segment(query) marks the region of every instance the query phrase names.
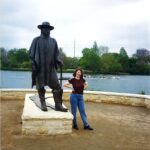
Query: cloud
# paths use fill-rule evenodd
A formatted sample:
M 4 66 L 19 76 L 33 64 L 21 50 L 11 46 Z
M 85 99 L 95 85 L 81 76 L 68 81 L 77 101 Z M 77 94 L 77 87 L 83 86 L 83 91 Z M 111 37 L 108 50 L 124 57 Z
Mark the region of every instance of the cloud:
M 0 36 L 0 46 L 2 46 L 9 49 L 14 47 L 18 48 L 23 47 L 29 48 L 31 43 L 32 39 L 40 34 L 40 30 L 37 29 L 37 25 L 44 21 L 49 21 L 56 28 L 51 33 L 52 37 L 56 38 L 60 47 L 62 47 L 66 54 L 73 57 L 74 49 L 74 39 L 76 42 L 76 55 L 81 57 L 81 52 L 84 47 L 91 47 L 95 40 L 101 45 L 105 45 L 109 47 L 113 51 L 119 51 L 120 47 L 123 46 L 127 49 L 128 53 L 134 53 L 136 48 L 143 47 L 150 49 L 150 45 L 149 41 L 150 36 L 150 32 L 149 28 L 150 24 L 149 13 L 149 0 L 105 0 L 107 1 L 99 0 L 61 0 L 63 1 L 55 0 L 46 0 L 42 1 L 38 0 L 23 1 L 17 0 L 9 1 L 11 0 L 1 0 L 1 13 Z

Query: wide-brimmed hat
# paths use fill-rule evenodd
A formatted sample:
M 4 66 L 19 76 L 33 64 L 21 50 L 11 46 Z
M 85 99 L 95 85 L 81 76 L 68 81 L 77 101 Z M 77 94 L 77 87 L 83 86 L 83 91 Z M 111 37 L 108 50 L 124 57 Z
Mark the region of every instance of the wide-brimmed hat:
M 51 30 L 55 29 L 53 28 L 55 27 L 51 26 L 49 22 L 42 22 L 42 24 L 37 26 L 40 30 L 41 29 L 45 27 L 45 28 L 49 28 Z

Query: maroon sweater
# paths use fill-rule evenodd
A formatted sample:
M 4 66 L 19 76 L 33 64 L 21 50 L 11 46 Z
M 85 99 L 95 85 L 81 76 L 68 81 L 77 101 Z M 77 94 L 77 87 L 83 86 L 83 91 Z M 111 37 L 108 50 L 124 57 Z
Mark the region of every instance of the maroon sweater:
M 71 78 L 73 79 L 69 79 L 68 81 L 71 85 L 72 84 L 74 91 L 73 89 L 72 93 L 77 94 L 83 94 L 84 87 L 85 79 L 81 78 L 79 80 L 75 78 Z

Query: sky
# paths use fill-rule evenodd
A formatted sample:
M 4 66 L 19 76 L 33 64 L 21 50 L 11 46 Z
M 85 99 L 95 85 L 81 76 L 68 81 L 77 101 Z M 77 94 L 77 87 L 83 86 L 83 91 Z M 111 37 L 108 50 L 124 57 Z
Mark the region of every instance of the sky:
M 91 48 L 95 40 L 99 46 L 109 46 L 109 52 L 115 52 L 119 53 L 120 48 L 124 47 L 130 57 L 135 52 L 137 48 L 145 48 L 150 50 L 150 16 L 149 18 L 150 10 L 149 8 L 150 4 L 150 0 L 0 0 L 0 16 L 1 20 L 0 27 L 0 47 L 6 48 L 7 50 L 15 48 L 25 48 L 29 49 L 32 41 L 34 38 L 40 35 L 40 30 L 36 27 L 44 21 L 48 21 L 55 29 L 51 31 L 51 36 L 57 40 L 58 46 L 62 48 L 66 55 L 73 57 L 74 55 L 74 45 L 75 47 L 75 57 L 81 57 L 83 48 Z

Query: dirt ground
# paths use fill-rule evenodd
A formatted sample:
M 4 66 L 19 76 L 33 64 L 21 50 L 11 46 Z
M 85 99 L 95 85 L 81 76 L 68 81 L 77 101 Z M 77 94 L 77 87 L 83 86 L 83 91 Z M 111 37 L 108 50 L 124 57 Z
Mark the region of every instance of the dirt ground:
M 87 131 L 83 129 L 82 124 L 80 117 L 78 112 L 78 120 L 79 130 L 73 130 L 72 134 L 65 135 L 49 136 L 26 136 L 22 135 L 21 131 L 22 123 L 21 118 L 24 102 L 23 100 L 11 101 L 13 100 L 2 100 L 1 103 L 1 150 L 150 150 L 150 110 L 140 107 L 135 107 L 119 105 L 109 104 L 96 103 L 86 102 L 86 110 L 88 118 L 88 121 L 95 131 Z M 65 105 L 69 107 L 69 103 L 65 101 Z

